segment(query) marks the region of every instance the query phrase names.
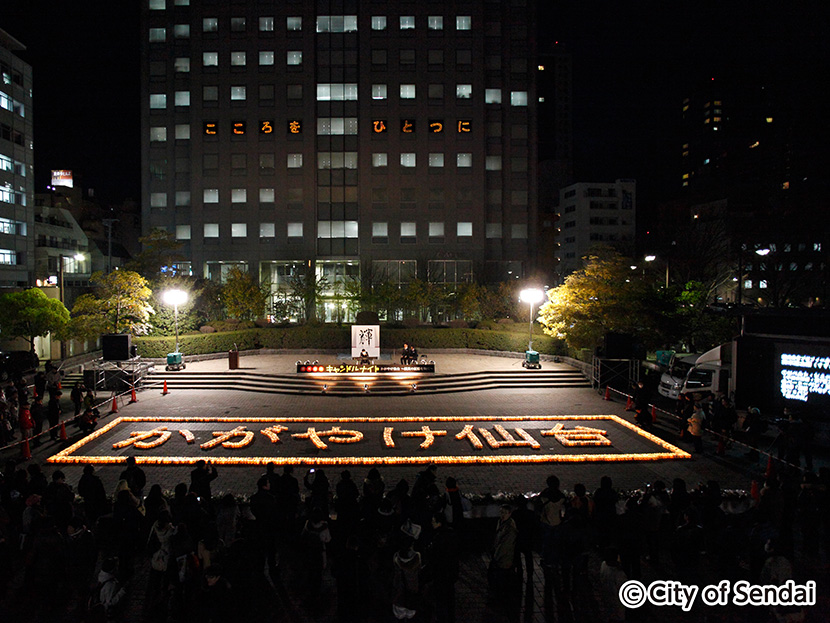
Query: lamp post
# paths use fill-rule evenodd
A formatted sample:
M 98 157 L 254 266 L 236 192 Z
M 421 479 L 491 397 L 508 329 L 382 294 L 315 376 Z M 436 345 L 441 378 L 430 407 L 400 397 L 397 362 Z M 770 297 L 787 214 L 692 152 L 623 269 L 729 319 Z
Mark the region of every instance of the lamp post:
M 179 353 L 178 310 L 178 306 L 185 304 L 188 300 L 188 292 L 178 289 L 171 289 L 165 291 L 163 294 L 163 299 L 166 304 L 175 306 L 174 307 L 175 343 L 176 343 L 175 352 Z
M 529 304 L 529 336 L 528 351 L 532 351 L 532 334 L 533 312 L 533 308 L 534 304 L 541 302 L 546 294 L 541 289 L 535 288 L 529 288 L 521 291 L 520 294 L 520 300 Z
M 665 268 L 665 289 L 668 290 L 669 286 L 669 263 L 666 259 Z M 657 255 L 647 255 L 643 258 L 647 262 L 652 262 L 657 259 Z

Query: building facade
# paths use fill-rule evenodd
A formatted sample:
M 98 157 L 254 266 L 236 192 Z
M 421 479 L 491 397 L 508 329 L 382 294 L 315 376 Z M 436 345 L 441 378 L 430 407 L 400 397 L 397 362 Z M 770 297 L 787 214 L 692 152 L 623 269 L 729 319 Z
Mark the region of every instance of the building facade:
M 451 285 L 472 280 L 491 282 L 526 275 L 533 270 L 537 223 L 536 76 L 534 0 L 423 2 L 349 0 L 316 2 L 143 0 L 142 133 L 142 211 L 144 232 L 163 227 L 184 244 L 181 271 L 221 281 L 233 265 L 258 275 L 278 298 L 294 274 L 324 277 L 329 296 L 351 278 L 402 284 L 418 277 Z
M 625 255 L 631 256 L 634 252 L 636 216 L 636 184 L 634 180 L 623 179 L 610 183 L 578 183 L 565 187 L 561 191 L 558 219 L 558 234 L 561 245 L 557 248 L 559 262 L 558 283 L 562 282 L 567 275 L 582 267 L 582 258 L 596 245 L 612 246 Z
M 32 71 L 30 66 L 19 58 L 15 53 L 25 50 L 25 46 L 4 31 L 0 30 L 0 288 L 17 288 L 30 286 L 33 282 L 34 246 L 32 231 L 34 214 L 32 209 L 34 190 L 32 111 Z

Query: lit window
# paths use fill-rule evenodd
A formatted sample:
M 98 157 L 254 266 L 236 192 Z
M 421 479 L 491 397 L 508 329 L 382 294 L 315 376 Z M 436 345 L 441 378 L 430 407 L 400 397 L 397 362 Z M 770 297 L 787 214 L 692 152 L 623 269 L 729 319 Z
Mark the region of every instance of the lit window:
M 231 52 L 231 66 L 246 66 L 246 52 L 242 51 L 238 51 L 236 52 Z
M 341 118 L 328 118 L 320 117 L 317 121 L 317 135 L 357 135 L 357 117 Z
M 444 167 L 444 153 L 429 153 L 428 160 L 428 167 Z
M 372 84 L 372 100 L 383 100 L 387 99 L 387 84 Z
M 400 29 L 402 30 L 415 29 L 415 16 L 400 16 Z
M 218 32 L 218 18 L 203 18 L 203 32 L 207 33 L 210 32 Z
M 499 89 L 485 89 L 485 104 L 502 104 L 502 91 Z
M 270 222 L 268 223 L 260 223 L 259 234 L 259 238 L 271 238 L 275 237 L 275 223 Z
M 411 168 L 416 166 L 416 153 L 401 153 L 400 158 L 400 162 L 402 167 Z
M 166 0 L 149 0 L 149 10 L 164 10 L 166 7 Z
M 178 240 L 191 240 L 191 225 L 177 225 L 176 227 L 175 238 Z
M 7 265 L 17 265 L 17 252 L 13 250 L 5 249 L 0 249 L 0 264 Z
M 219 227 L 218 223 L 204 223 L 203 230 L 205 238 L 219 238 Z
M 175 139 L 180 140 L 186 140 L 190 139 L 190 124 L 177 124 L 175 127 Z
M 167 194 L 162 192 L 160 193 L 150 193 L 150 203 L 151 207 L 167 207 Z
M 472 167 L 472 153 L 457 153 L 457 167 L 462 168 Z
M 357 32 L 357 20 L 356 16 L 350 16 L 317 16 L 317 33 L 332 33 Z
M 472 85 L 468 84 L 456 84 L 456 95 L 458 99 L 470 99 L 472 95 Z
M 150 109 L 166 109 L 166 94 L 150 94 Z
M 470 237 L 473 235 L 472 228 L 472 222 L 457 222 L 457 237 Z
M 773 123 L 773 117 L 766 117 L 766 123 L 771 124 L 769 123 Z
M 400 99 L 415 99 L 415 84 L 400 84 Z
M 273 17 L 264 16 L 259 18 L 259 32 L 273 32 L 275 28 L 275 21 Z
M 180 73 L 188 73 L 190 70 L 190 57 L 177 57 L 174 62 L 174 71 Z
M 428 227 L 429 237 L 444 237 L 444 222 L 429 222 Z
M 372 153 L 372 167 L 387 167 L 388 163 L 387 153 Z
M 302 17 L 286 17 L 286 27 L 287 31 L 302 31 Z
M 243 188 L 243 189 L 236 188 L 231 190 L 231 199 L 232 203 L 245 203 L 247 200 L 247 190 Z
M 275 199 L 275 193 L 274 188 L 259 188 L 259 203 L 274 203 Z
M 407 237 L 416 238 L 416 222 L 400 222 L 400 234 L 402 238 Z
M 317 101 L 355 101 L 358 99 L 357 94 L 357 83 L 322 83 L 317 85 Z
M 164 42 L 166 38 L 166 28 L 151 28 L 149 31 L 149 42 Z
M 528 235 L 528 231 L 527 224 L 513 224 L 511 227 L 511 239 L 527 239 Z
M 502 223 L 487 223 L 486 225 L 485 234 L 486 238 L 491 239 L 496 239 L 502 237 Z
M 302 153 L 287 154 L 287 168 L 302 168 L 303 162 L 303 157 Z
M 231 236 L 234 238 L 242 238 L 247 237 L 247 223 L 232 223 L 231 228 Z
M 231 18 L 231 31 L 236 32 L 244 32 L 246 29 L 246 18 L 242 17 L 238 17 L 234 18 Z
M 743 284 L 743 288 L 749 290 L 747 289 L 751 289 L 753 284 L 752 280 L 746 279 L 748 280 L 744 280 Z
M 270 66 L 275 64 L 275 53 L 272 51 L 259 51 L 259 66 Z
M 150 142 L 165 142 L 167 139 L 167 128 L 163 126 L 159 127 L 150 127 Z
M 318 152 L 318 169 L 357 169 L 357 152 Z
M 190 206 L 191 202 L 191 195 L 190 191 L 177 191 L 175 194 L 175 206 Z
M 303 234 L 303 222 L 287 222 L 287 237 L 292 238 L 302 238 Z
M 231 86 L 231 101 L 244 101 L 246 98 L 246 86 Z
M 768 283 L 767 280 L 760 280 L 758 286 L 761 289 L 765 289 L 768 287 Z
M 218 66 L 218 52 L 203 52 L 203 66 Z
M 815 251 L 820 252 L 822 248 L 822 245 L 819 241 L 819 243 L 813 243 L 813 251 Z
M 302 65 L 302 51 L 287 51 L 287 65 L 291 66 Z
M 371 29 L 378 31 L 386 30 L 387 26 L 387 20 L 386 16 L 372 16 L 371 21 Z
M 460 31 L 465 30 L 471 30 L 471 16 L 456 16 L 456 29 Z
M 372 238 L 379 237 L 386 238 L 388 235 L 388 222 L 372 222 Z
M 209 189 L 205 188 L 207 189 L 203 189 L 203 203 L 207 204 L 210 203 L 219 203 L 219 193 L 218 189 Z
M 443 16 L 428 16 L 428 26 L 429 30 L 443 30 Z
M 528 102 L 527 91 L 511 91 L 511 106 L 527 106 Z
M 502 169 L 502 156 L 486 156 L 485 161 L 485 166 L 486 170 L 491 171 L 497 171 Z
M 186 39 L 190 37 L 190 24 L 176 24 L 174 27 L 174 38 L 181 39 Z

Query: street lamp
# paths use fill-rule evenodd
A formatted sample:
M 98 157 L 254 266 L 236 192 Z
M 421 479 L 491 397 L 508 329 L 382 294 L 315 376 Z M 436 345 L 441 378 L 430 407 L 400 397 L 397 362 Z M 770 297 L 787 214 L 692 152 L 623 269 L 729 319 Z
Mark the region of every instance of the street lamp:
M 528 352 L 532 351 L 532 334 L 533 312 L 533 305 L 540 302 L 544 299 L 545 293 L 541 289 L 535 288 L 529 288 L 521 291 L 520 294 L 520 301 L 529 303 L 529 337 Z
M 666 259 L 665 276 L 665 287 L 667 291 L 669 287 L 669 263 Z M 657 259 L 657 255 L 646 255 L 643 259 L 647 262 L 652 262 Z
M 178 319 L 178 306 L 187 303 L 188 299 L 188 294 L 186 291 L 178 289 L 171 289 L 165 291 L 163 294 L 163 300 L 166 304 L 174 306 L 174 319 L 176 343 L 175 353 L 179 353 L 179 342 Z

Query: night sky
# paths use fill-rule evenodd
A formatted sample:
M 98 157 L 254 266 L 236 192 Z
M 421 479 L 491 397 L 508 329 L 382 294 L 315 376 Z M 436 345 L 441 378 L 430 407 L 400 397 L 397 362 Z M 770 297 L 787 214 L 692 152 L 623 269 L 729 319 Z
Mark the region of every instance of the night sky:
M 679 122 L 682 98 L 702 80 L 742 76 L 776 83 L 794 98 L 796 113 L 809 122 L 824 106 L 821 99 L 830 70 L 830 47 L 825 34 L 830 31 L 830 11 L 824 2 L 770 3 L 733 0 L 726 2 L 614 2 L 587 0 L 551 2 L 543 1 L 541 32 L 560 42 L 574 55 L 573 89 L 575 172 L 578 181 L 612 181 L 620 177 L 637 179 L 640 205 L 668 197 L 677 188 L 677 169 L 672 169 L 679 148 L 673 134 Z M 22 57 L 34 67 L 35 93 L 35 158 L 37 190 L 42 190 L 52 168 L 70 168 L 83 177 L 84 188 L 95 188 L 98 197 L 114 202 L 139 197 L 140 164 L 139 55 L 139 0 L 85 0 L 63 3 L 44 0 L 4 0 L 0 26 L 28 47 Z

